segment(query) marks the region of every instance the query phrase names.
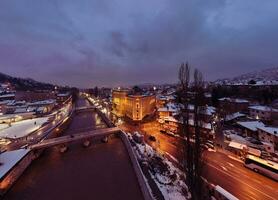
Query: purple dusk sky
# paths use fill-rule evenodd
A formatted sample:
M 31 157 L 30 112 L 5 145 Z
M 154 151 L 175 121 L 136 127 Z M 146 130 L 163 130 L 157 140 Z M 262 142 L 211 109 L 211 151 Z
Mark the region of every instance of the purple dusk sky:
M 188 60 L 192 66 L 199 68 L 204 74 L 206 80 L 228 77 L 251 71 L 277 66 L 278 60 L 278 0 L 272 0 L 145 0 L 136 1 L 130 0 L 84 0 L 80 1 L 74 0 L 0 0 L 0 72 L 15 76 L 28 77 L 41 81 L 82 87 L 99 86 L 114 86 L 126 84 L 176 82 L 178 65 L 182 62 Z

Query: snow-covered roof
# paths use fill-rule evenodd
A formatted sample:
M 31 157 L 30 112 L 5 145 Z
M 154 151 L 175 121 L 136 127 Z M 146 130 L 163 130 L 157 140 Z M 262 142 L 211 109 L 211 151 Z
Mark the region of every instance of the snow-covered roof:
M 56 102 L 56 100 L 52 99 L 48 99 L 46 100 L 38 101 L 30 103 L 27 104 L 29 105 L 45 105 L 52 104 Z
M 155 97 L 159 100 L 167 100 L 166 96 L 158 95 Z
M 174 95 L 170 95 L 165 97 L 169 100 L 175 100 L 176 99 Z
M 188 104 L 188 110 L 194 110 L 194 106 L 195 107 L 193 104 Z
M 34 112 L 24 112 L 26 113 L 11 114 L 5 114 L 0 116 L 0 120 L 10 119 L 22 116 L 22 117 L 35 114 Z
M 23 113 L 28 112 L 27 109 L 27 107 L 23 106 L 25 107 L 20 107 L 16 108 L 14 112 L 15 114 L 18 113 Z
M 178 108 L 176 104 L 172 103 L 168 103 L 166 106 L 158 109 L 158 112 L 178 112 L 179 109 Z
M 266 132 L 276 136 L 278 136 L 278 127 L 271 127 L 265 126 L 263 127 L 258 127 L 258 129 L 259 129 Z
M 168 116 L 163 119 L 166 121 L 174 122 L 177 123 L 182 123 L 180 124 L 184 123 L 180 120 L 177 120 L 177 119 L 171 116 Z M 212 125 L 209 123 L 201 122 L 200 125 L 200 127 L 207 129 L 212 130 Z M 194 121 L 193 119 L 189 119 L 189 124 L 190 126 L 194 126 Z
M 203 111 L 202 109 L 200 113 L 206 115 L 212 115 L 216 112 L 216 108 L 212 106 L 208 106 L 204 107 Z M 188 106 L 188 110 L 189 110 L 193 111 L 195 106 L 193 104 L 189 104 Z
M 243 150 L 243 148 L 247 148 L 247 145 L 232 141 L 231 141 L 228 146 L 234 148 L 238 149 Z
M 14 100 L 3 100 L 5 101 L 0 101 L 0 105 L 6 105 L 10 103 L 16 101 Z
M 234 102 L 241 103 L 248 103 L 249 101 L 248 100 L 236 98 L 235 100 L 234 98 Z
M 42 125 L 48 121 L 48 117 L 43 117 L 41 118 L 36 118 L 32 119 L 24 120 L 17 122 L 11 123 L 11 127 L 10 125 L 8 128 L 1 130 L 0 131 L 0 139 L 1 137 L 6 138 L 18 138 L 26 136 L 31 133 L 39 129 Z
M 70 95 L 70 93 L 60 93 L 56 95 L 59 97 L 66 97 Z
M 238 125 L 239 123 L 239 125 L 248 129 L 252 131 L 257 131 L 257 128 L 260 128 L 265 126 L 264 123 L 263 123 L 259 121 L 247 121 L 243 122 L 237 122 Z
M 216 112 L 216 108 L 212 106 L 207 106 L 205 110 L 204 109 L 204 113 L 203 111 L 202 114 L 211 115 L 215 114 Z
M 0 164 L 1 162 L 0 169 L 0 179 L 2 179 L 17 163 L 31 150 L 25 149 L 18 149 L 20 150 L 8 151 L 1 154 L 0 155 Z
M 168 117 L 164 117 L 164 121 L 165 120 L 178 123 L 182 123 L 182 121 L 180 121 L 175 118 L 171 116 L 166 116 Z
M 43 112 L 45 109 L 45 107 L 38 107 L 37 112 Z
M 229 121 L 237 118 L 246 116 L 246 115 L 239 112 L 235 112 L 237 113 L 233 113 L 229 115 L 228 114 L 225 118 L 225 121 Z
M 11 106 L 22 105 L 26 104 L 26 101 L 22 100 L 23 101 L 18 101 L 12 100 L 14 101 L 11 101 L 6 105 Z
M 200 122 L 200 127 L 207 129 L 212 130 L 212 126 L 211 123 Z M 189 125 L 194 126 L 194 120 L 193 119 L 189 119 Z
M 210 93 L 206 93 L 203 95 L 207 98 L 211 98 L 212 96 L 212 94 Z
M 244 99 L 236 98 L 225 97 L 223 98 L 217 99 L 220 101 L 227 101 L 239 103 L 248 103 L 249 101 Z
M 8 94 L 0 95 L 0 98 L 15 97 L 15 94 L 13 92 L 12 94 Z
M 261 105 L 258 105 L 254 106 L 249 106 L 249 109 L 257 110 L 267 112 L 278 112 L 278 109 L 277 109 L 270 107 Z

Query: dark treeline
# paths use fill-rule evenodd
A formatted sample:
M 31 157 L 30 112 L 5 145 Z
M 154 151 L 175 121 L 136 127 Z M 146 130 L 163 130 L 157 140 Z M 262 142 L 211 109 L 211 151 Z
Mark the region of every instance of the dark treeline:
M 218 99 L 224 97 L 235 97 L 240 98 L 251 99 L 263 104 L 269 104 L 273 101 L 278 98 L 278 86 L 274 85 L 275 86 L 228 86 L 218 85 L 216 86 L 210 86 L 210 90 L 212 95 L 212 104 L 215 106 L 219 105 L 218 104 Z

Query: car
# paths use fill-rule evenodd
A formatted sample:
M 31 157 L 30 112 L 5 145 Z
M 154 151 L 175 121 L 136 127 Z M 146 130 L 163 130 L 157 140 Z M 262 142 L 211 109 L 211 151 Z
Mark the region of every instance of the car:
M 108 143 L 108 137 L 104 137 L 101 139 L 102 143 Z
M 156 140 L 156 138 L 154 136 L 150 135 L 149 138 L 149 140 L 155 142 Z
M 208 143 L 213 145 L 215 143 L 213 141 L 209 140 L 207 140 L 207 144 Z
M 209 148 L 212 149 L 214 149 L 214 145 L 212 144 L 207 142 L 205 145 Z
M 200 145 L 202 149 L 207 150 L 210 148 L 205 144 L 202 144 Z
M 171 136 L 175 136 L 175 133 L 174 133 L 170 131 L 169 132 L 168 130 L 167 135 Z
M 158 119 L 158 122 L 162 124 L 164 123 L 164 120 L 162 119 Z

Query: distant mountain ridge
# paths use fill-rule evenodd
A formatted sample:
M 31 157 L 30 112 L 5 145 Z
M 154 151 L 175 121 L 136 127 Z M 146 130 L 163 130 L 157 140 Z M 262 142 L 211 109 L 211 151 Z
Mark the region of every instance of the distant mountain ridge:
M 278 67 L 275 67 L 271 68 L 265 69 L 258 71 L 256 71 L 244 74 L 233 78 L 219 79 L 213 82 L 214 84 L 233 85 L 278 85 Z
M 55 86 L 53 84 L 45 83 L 34 80 L 30 78 L 23 78 L 13 77 L 0 72 L 0 83 L 4 83 L 8 82 L 12 84 L 15 88 L 17 90 L 50 90 L 55 88 Z

